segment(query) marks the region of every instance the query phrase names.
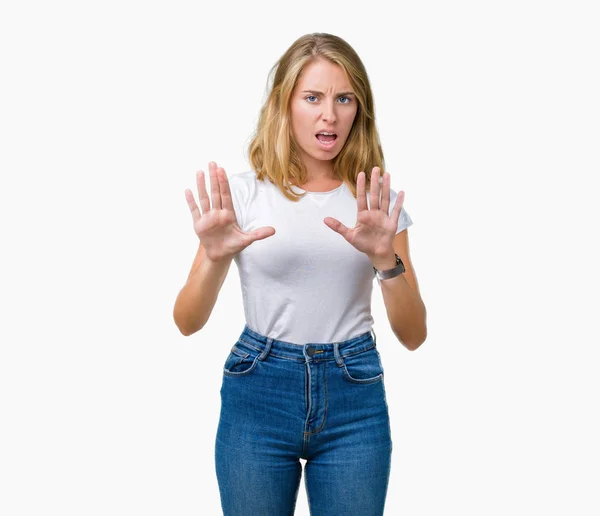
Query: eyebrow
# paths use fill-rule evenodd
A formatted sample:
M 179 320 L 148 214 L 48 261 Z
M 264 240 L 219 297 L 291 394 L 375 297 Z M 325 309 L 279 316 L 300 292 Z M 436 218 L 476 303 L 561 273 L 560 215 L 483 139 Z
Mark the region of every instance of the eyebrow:
M 303 93 L 310 93 L 323 95 L 323 93 L 319 91 L 315 90 L 303 90 Z M 345 92 L 341 92 L 336 95 L 338 96 L 342 96 L 353 95 L 355 94 L 351 91 L 347 91 Z

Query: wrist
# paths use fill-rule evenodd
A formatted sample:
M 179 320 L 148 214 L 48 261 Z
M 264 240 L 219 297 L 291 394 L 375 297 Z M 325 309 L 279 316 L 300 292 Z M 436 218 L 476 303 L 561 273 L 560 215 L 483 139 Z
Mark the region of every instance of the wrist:
M 383 280 L 394 278 L 404 273 L 405 272 L 405 268 L 400 257 L 394 252 L 395 265 L 391 268 L 379 269 L 373 266 L 373 270 L 377 278 L 379 283 Z M 383 264 L 382 267 L 387 267 L 387 259 L 386 262 L 380 262 Z
M 388 270 L 394 268 L 396 265 L 395 251 L 392 249 L 385 254 L 381 256 L 375 257 L 371 257 L 370 260 L 374 268 L 381 271 L 384 270 Z

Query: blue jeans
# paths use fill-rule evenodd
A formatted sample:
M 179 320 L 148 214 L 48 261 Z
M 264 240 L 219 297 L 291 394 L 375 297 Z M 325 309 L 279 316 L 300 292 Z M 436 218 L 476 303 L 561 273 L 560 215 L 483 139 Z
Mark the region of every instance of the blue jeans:
M 221 409 L 215 444 L 215 466 L 224 516 L 286 516 L 294 514 L 302 470 L 299 458 L 307 460 L 304 468 L 307 497 L 311 516 L 383 516 L 391 465 L 392 442 L 389 416 L 383 379 L 383 369 L 374 334 L 368 332 L 343 342 L 297 344 L 266 338 L 246 326 L 225 361 L 221 391 Z

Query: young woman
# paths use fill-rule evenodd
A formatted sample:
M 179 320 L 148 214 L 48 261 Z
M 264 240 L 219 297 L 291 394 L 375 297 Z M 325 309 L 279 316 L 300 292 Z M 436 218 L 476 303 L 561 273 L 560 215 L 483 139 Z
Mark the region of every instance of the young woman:
M 392 441 L 380 353 L 377 349 L 370 307 L 374 276 L 381 287 L 389 322 L 400 343 L 415 351 L 426 339 L 426 313 L 409 255 L 407 229 L 413 222 L 402 206 L 405 193 L 391 190 L 389 173 L 380 174 L 385 163 L 375 123 L 373 98 L 366 70 L 358 55 L 346 41 L 330 34 L 316 33 L 298 38 L 276 63 L 272 82 L 249 153 L 252 170 L 227 177 L 223 168 L 209 163 L 211 200 L 206 190 L 203 170 L 196 174 L 200 209 L 189 189 L 185 192 L 200 245 L 187 281 L 175 302 L 174 319 L 182 334 L 190 335 L 201 329 L 208 320 L 232 260 L 236 261 L 241 280 L 246 326 L 224 362 L 220 417 L 215 444 L 216 470 L 224 516 L 293 515 L 302 472 L 300 458 L 305 459 L 305 481 L 311 514 L 318 516 L 374 516 L 383 514 L 391 463 Z

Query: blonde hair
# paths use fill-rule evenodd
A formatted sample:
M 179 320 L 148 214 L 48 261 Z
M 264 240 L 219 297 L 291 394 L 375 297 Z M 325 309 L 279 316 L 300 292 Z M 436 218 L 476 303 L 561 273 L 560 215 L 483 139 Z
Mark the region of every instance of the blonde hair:
M 307 170 L 299 155 L 291 133 L 290 112 L 290 100 L 299 77 L 306 65 L 321 57 L 342 67 L 358 101 L 357 112 L 350 132 L 342 149 L 332 161 L 335 176 L 345 182 L 356 199 L 357 174 L 363 170 L 366 175 L 366 190 L 370 188 L 371 169 L 375 166 L 381 167 L 380 178 L 384 172 L 384 156 L 375 123 L 374 101 L 366 69 L 355 50 L 341 37 L 325 33 L 315 33 L 305 35 L 296 40 L 270 70 L 268 82 L 272 82 L 267 99 L 261 110 L 257 128 L 251 140 L 248 150 L 249 161 L 259 180 L 264 180 L 265 176 L 290 200 L 296 202 L 306 194 L 295 194 L 289 187 L 290 183 L 297 185 L 306 183 Z

